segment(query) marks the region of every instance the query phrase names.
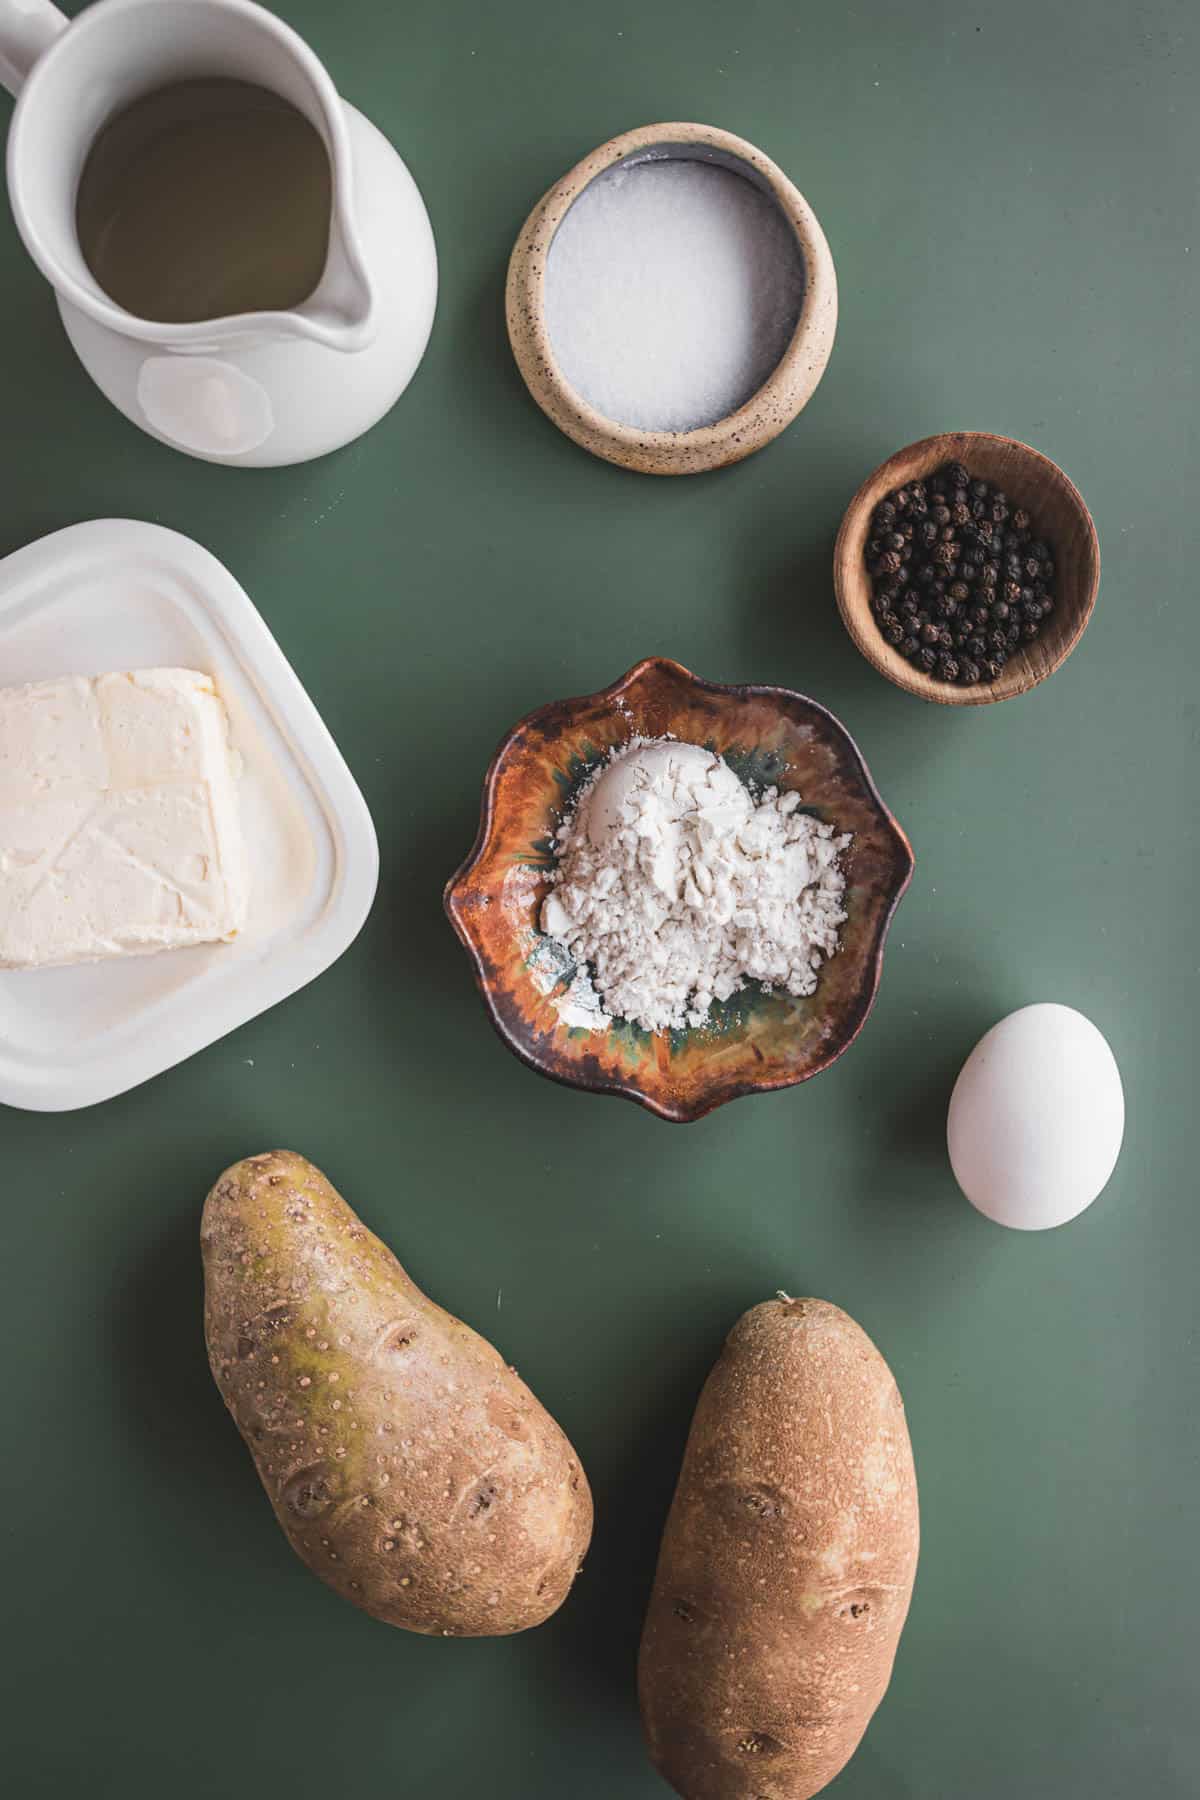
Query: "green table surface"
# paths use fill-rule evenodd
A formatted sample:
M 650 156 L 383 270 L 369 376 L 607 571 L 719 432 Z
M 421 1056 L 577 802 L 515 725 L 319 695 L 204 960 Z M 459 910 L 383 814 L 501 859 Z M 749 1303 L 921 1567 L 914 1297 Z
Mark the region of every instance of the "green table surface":
M 1198 747 L 1194 339 L 1200 34 L 1190 0 L 1100 4 L 667 0 L 614 9 L 525 0 L 290 0 L 284 7 L 348 96 L 395 139 L 426 196 L 441 253 L 441 302 L 428 356 L 399 407 L 363 441 L 310 467 L 239 473 L 177 456 L 125 423 L 79 370 L 6 212 L 0 223 L 4 551 L 87 516 L 138 515 L 192 534 L 227 563 L 261 608 L 364 786 L 382 841 L 382 884 L 370 923 L 343 961 L 301 994 L 133 1094 L 73 1116 L 3 1113 L 5 1764 L 13 1794 L 313 1799 L 362 1791 L 468 1800 L 652 1800 L 668 1791 L 643 1758 L 633 1686 L 635 1647 L 659 1534 L 699 1383 L 736 1315 L 780 1287 L 835 1299 L 876 1337 L 905 1392 L 922 1489 L 923 1559 L 891 1689 L 836 1800 L 1181 1800 L 1200 1791 L 1197 1349 L 1195 806 L 1184 784 Z M 670 654 L 711 679 L 792 684 L 830 706 L 854 734 L 917 854 L 869 1027 L 839 1065 L 804 1088 L 734 1104 L 687 1128 L 540 1080 L 495 1039 L 441 907 L 442 883 L 472 842 L 484 765 L 509 724 L 542 701 L 602 686 L 647 653 Z M 207 1186 L 229 1161 L 280 1144 L 317 1160 L 435 1297 L 494 1338 L 572 1435 L 596 1491 L 595 1544 L 574 1594 L 549 1626 L 514 1640 L 428 1641 L 375 1624 L 311 1579 L 286 1546 L 208 1373 L 202 1339 L 197 1220 Z M 566 442 L 528 400 L 507 350 L 501 306 L 506 255 L 531 202 L 592 145 L 651 119 L 717 122 L 758 143 L 792 175 L 823 221 L 841 277 L 841 326 L 829 372 L 803 416 L 773 447 L 732 471 L 666 482 L 615 471 Z M 949 711 L 919 705 L 872 673 L 840 628 L 828 573 L 836 524 L 859 479 L 896 446 L 960 425 L 1028 438 L 1066 467 L 1093 507 L 1105 559 L 1100 602 L 1083 644 L 1049 685 L 1005 706 Z M 1128 1132 L 1115 1178 L 1080 1221 L 1049 1235 L 1010 1234 L 977 1217 L 954 1188 L 942 1135 L 952 1076 L 986 1026 L 1035 1000 L 1076 1004 L 1110 1037 L 1127 1086 Z

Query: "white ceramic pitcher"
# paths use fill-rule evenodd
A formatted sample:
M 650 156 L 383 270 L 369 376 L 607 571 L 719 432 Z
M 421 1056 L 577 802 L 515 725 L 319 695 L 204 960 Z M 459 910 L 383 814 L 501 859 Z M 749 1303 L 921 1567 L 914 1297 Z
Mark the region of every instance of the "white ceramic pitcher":
M 436 302 L 436 255 L 429 220 L 418 189 L 392 145 L 359 113 L 340 99 L 323 65 L 292 29 L 250 0 L 99 0 L 71 22 L 47 0 L 0 0 L 0 80 L 18 96 L 8 144 L 8 180 L 14 215 L 26 248 L 54 288 L 67 334 L 89 374 L 124 414 L 159 439 L 208 461 L 255 466 L 294 463 L 324 454 L 363 433 L 391 407 L 408 384 L 425 350 Z M 195 77 L 230 77 L 274 90 L 312 121 L 331 161 L 333 197 L 326 268 L 315 292 L 300 307 L 182 324 L 147 322 L 113 303 L 95 282 L 81 254 L 75 227 L 75 191 L 88 150 L 109 116 L 152 89 Z

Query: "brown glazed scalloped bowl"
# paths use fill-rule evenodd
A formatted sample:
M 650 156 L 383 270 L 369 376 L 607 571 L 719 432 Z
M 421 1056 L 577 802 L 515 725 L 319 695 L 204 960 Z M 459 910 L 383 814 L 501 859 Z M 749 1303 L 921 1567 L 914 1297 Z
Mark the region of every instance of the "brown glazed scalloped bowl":
M 445 888 L 445 910 L 470 956 L 491 1021 L 510 1049 L 542 1074 L 589 1091 L 625 1096 L 671 1122 L 690 1122 L 738 1096 L 795 1085 L 826 1069 L 851 1045 L 867 1018 L 877 992 L 888 926 L 914 869 L 909 841 L 882 801 L 854 741 L 826 708 L 785 688 L 710 684 L 668 659 L 647 659 L 603 692 L 546 705 L 515 726 L 498 748 L 485 779 L 479 832 L 472 852 Z M 705 1027 L 651 1034 L 620 1019 L 591 1026 L 572 989 L 575 967 L 538 925 L 554 857 L 553 839 L 565 809 L 607 753 L 632 738 L 667 735 L 715 750 L 751 785 L 796 789 L 812 814 L 854 837 L 841 862 L 847 877 L 847 911 L 838 953 L 822 966 L 815 994 L 803 999 L 750 986 L 713 1010 Z

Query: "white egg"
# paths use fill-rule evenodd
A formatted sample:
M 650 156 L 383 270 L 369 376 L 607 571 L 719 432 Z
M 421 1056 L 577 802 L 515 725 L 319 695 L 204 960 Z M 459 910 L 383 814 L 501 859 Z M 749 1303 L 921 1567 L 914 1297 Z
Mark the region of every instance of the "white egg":
M 1061 1225 L 1080 1214 L 1103 1190 L 1117 1161 L 1124 1130 L 1124 1094 L 1116 1062 L 1104 1035 L 1081 1013 L 1058 1004 L 1034 1004 L 1007 1016 L 984 1035 L 966 1060 L 951 1096 L 947 1132 L 950 1160 L 960 1188 L 974 1207 L 996 1222 L 1016 1229 L 1037 1230 Z

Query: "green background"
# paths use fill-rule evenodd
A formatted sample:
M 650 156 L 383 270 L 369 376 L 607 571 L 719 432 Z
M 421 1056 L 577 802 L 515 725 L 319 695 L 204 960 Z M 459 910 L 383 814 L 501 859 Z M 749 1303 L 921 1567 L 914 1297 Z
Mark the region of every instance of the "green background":
M 667 1791 L 643 1759 L 631 1678 L 659 1531 L 699 1383 L 738 1312 L 782 1286 L 840 1302 L 876 1337 L 906 1394 L 923 1498 L 923 1562 L 891 1689 L 837 1800 L 1183 1799 L 1200 1789 L 1197 1357 L 1195 809 L 1196 513 L 1197 14 L 1189 4 L 710 1 L 588 8 L 534 0 L 293 0 L 282 9 L 323 56 L 341 90 L 395 139 L 424 192 L 440 246 L 442 293 L 431 349 L 407 396 L 368 438 L 314 466 L 259 473 L 210 468 L 156 445 L 115 414 L 77 366 L 6 213 L 1 221 L 3 551 L 87 516 L 138 515 L 191 533 L 227 563 L 264 612 L 364 787 L 382 840 L 382 884 L 371 922 L 345 959 L 309 989 L 138 1092 L 75 1116 L 3 1115 L 5 1771 L 18 1794 L 318 1797 L 363 1791 L 474 1800 L 651 1800 Z M 441 884 L 471 844 L 486 759 L 513 720 L 549 698 L 595 689 L 656 651 L 717 680 L 789 683 L 825 702 L 853 732 L 917 853 L 871 1023 L 844 1061 L 805 1088 L 735 1104 L 685 1128 L 538 1079 L 494 1038 L 440 906 Z M 548 1627 L 510 1641 L 423 1641 L 367 1620 L 310 1578 L 287 1549 L 205 1367 L 196 1231 L 204 1192 L 231 1159 L 278 1144 L 316 1159 L 435 1297 L 494 1338 L 571 1434 L 596 1490 L 597 1536 L 581 1582 Z M 789 171 L 824 222 L 841 278 L 841 328 L 829 372 L 800 421 L 750 463 L 709 477 L 660 482 L 610 469 L 560 438 L 523 393 L 503 336 L 506 254 L 533 199 L 595 143 L 651 119 L 712 121 L 750 137 Z M 1049 685 L 999 708 L 933 710 L 883 683 L 851 648 L 832 605 L 829 556 L 841 510 L 865 472 L 902 442 L 961 425 L 1026 437 L 1064 465 L 1093 507 L 1106 563 L 1098 608 L 1082 646 Z M 998 1016 L 1037 999 L 1076 1004 L 1110 1037 L 1126 1082 L 1129 1127 L 1118 1172 L 1091 1211 L 1057 1234 L 1004 1233 L 959 1198 L 944 1157 L 944 1105 L 961 1058 Z

